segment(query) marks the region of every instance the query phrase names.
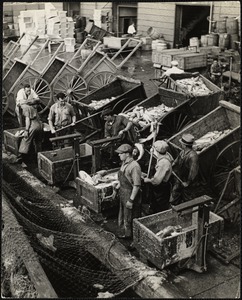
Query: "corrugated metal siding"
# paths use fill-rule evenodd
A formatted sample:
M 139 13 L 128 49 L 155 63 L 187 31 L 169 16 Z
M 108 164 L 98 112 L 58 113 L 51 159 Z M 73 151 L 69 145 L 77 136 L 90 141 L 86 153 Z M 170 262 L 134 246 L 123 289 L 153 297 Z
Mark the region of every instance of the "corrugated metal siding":
M 138 8 L 137 29 L 138 33 L 147 36 L 147 31 L 149 27 L 155 28 L 158 32 L 162 33 L 166 41 L 173 44 L 174 34 L 175 12 L 175 2 L 148 2 L 138 2 Z

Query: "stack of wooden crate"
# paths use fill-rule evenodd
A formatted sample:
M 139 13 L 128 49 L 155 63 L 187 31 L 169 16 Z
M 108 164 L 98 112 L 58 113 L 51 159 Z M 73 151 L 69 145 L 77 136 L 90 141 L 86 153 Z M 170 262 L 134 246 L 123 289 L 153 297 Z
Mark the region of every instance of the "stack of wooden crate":
M 64 39 L 65 47 L 66 52 L 74 52 L 75 50 L 75 46 L 76 42 L 75 38 L 66 38 Z

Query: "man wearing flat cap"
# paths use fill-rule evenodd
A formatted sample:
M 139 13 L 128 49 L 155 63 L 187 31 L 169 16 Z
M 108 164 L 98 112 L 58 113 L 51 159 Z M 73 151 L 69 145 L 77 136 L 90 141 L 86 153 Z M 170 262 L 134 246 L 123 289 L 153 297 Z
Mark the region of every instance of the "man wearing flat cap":
M 176 60 L 172 61 L 171 62 L 171 68 L 170 68 L 166 71 L 165 71 L 164 75 L 169 76 L 172 74 L 180 74 L 184 73 L 184 70 L 180 69 L 178 66 L 178 61 L 174 61 Z
M 179 141 L 180 141 L 182 147 L 182 151 L 180 152 L 178 156 L 175 160 L 173 164 L 173 171 L 178 177 L 174 176 L 174 181 L 170 201 L 171 205 L 177 205 L 181 203 L 192 199 L 192 196 L 189 195 L 189 190 L 194 184 L 196 180 L 198 173 L 199 167 L 198 156 L 195 150 L 193 150 L 194 136 L 188 133 L 184 133 Z
M 115 150 L 118 154 L 122 163 L 120 170 L 118 174 L 119 183 L 116 188 L 119 190 L 120 206 L 119 210 L 118 223 L 120 227 L 124 226 L 124 236 L 119 236 L 122 238 L 132 238 L 132 224 L 133 218 L 140 217 L 141 209 L 141 194 L 140 190 L 141 184 L 141 169 L 139 164 L 132 157 L 133 147 L 128 144 L 123 144 Z
M 115 115 L 112 110 L 111 108 L 106 108 L 102 113 L 101 115 L 105 121 L 104 136 L 106 138 L 114 137 L 115 136 L 119 136 L 121 137 L 123 142 L 125 143 L 126 142 L 132 144 L 138 142 L 138 138 L 136 133 L 133 127 L 133 123 L 126 118 L 125 116 L 119 115 Z
M 41 121 L 37 111 L 37 106 L 40 100 L 36 99 L 34 100 L 25 102 L 22 106 L 22 111 L 23 115 L 25 118 L 25 129 L 24 136 L 20 143 L 20 146 L 18 151 L 19 153 L 17 157 L 17 161 L 15 162 L 21 163 L 23 159 L 23 155 L 25 155 L 29 154 L 29 152 L 32 142 L 33 142 L 35 149 L 35 154 L 36 154 L 41 151 L 42 147 L 43 129 L 43 125 L 42 121 Z
M 150 213 L 157 213 L 169 209 L 170 205 L 169 206 L 169 201 L 171 189 L 171 184 L 170 179 L 172 172 L 172 165 L 173 159 L 170 153 L 167 152 L 168 148 L 168 144 L 163 140 L 159 140 L 154 143 L 152 150 L 151 148 L 151 153 L 154 152 L 154 154 L 157 159 L 154 176 L 151 178 L 144 178 L 144 182 L 153 185 L 149 192 L 153 195 L 149 198 L 151 198 Z

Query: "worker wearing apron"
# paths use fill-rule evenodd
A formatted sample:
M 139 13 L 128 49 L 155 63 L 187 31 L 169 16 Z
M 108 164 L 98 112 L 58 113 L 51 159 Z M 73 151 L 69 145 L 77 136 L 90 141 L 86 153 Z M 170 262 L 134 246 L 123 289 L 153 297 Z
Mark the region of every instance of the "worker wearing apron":
M 124 235 L 118 237 L 122 238 L 132 238 L 132 224 L 133 218 L 139 217 L 141 212 L 141 194 L 140 190 L 141 184 L 141 169 L 138 163 L 132 158 L 132 154 L 133 148 L 128 144 L 122 144 L 116 151 L 119 155 L 120 159 L 122 163 L 120 170 L 118 174 L 119 183 L 117 187 L 119 190 L 120 206 L 118 219 L 118 223 L 120 227 L 124 226 Z
M 43 129 L 43 124 L 40 119 L 37 110 L 37 101 L 32 101 L 30 102 L 25 103 L 27 104 L 22 105 L 23 112 L 23 116 L 25 117 L 26 128 L 25 130 L 23 139 L 21 141 L 19 149 L 19 153 L 17 157 L 17 162 L 21 163 L 23 158 L 23 154 L 29 154 L 30 147 L 33 141 L 34 145 L 36 154 L 41 151 L 42 147 Z
M 183 149 L 175 160 L 173 164 L 173 170 L 176 175 L 174 179 L 170 201 L 171 205 L 177 205 L 183 202 L 187 201 L 192 200 L 193 196 L 191 194 L 191 190 L 196 183 L 196 179 L 198 174 L 199 167 L 198 156 L 195 150 L 192 149 L 194 141 L 194 136 L 190 134 L 183 134 L 182 138 L 179 140 L 181 144 Z
M 167 150 L 169 145 L 164 141 L 156 141 L 153 146 L 154 155 L 156 156 L 157 160 L 156 166 L 155 168 L 156 172 L 152 178 L 144 178 L 144 182 L 150 184 L 151 186 L 149 189 L 151 202 L 150 207 L 149 213 L 157 213 L 166 210 L 170 208 L 169 199 L 170 199 L 171 185 L 170 179 L 172 172 L 172 165 L 173 159 L 171 155 Z M 151 151 L 152 153 L 152 148 Z

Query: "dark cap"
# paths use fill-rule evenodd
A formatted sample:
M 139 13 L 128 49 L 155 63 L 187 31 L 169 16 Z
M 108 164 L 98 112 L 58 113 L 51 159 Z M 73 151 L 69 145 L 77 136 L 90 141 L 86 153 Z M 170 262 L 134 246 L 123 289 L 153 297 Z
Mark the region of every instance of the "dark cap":
M 179 140 L 180 142 L 181 143 L 188 146 L 192 146 L 194 142 L 194 136 L 190 134 L 183 134 L 181 139 Z
M 132 153 L 133 149 L 133 147 L 131 145 L 127 144 L 121 144 L 123 145 L 119 146 L 117 150 L 115 150 L 115 152 L 120 153 Z
M 113 116 L 111 115 L 113 115 L 113 111 L 111 107 L 108 107 L 102 111 L 101 116 L 102 117 L 109 115 Z

